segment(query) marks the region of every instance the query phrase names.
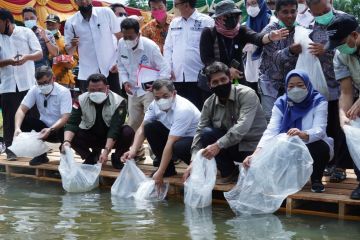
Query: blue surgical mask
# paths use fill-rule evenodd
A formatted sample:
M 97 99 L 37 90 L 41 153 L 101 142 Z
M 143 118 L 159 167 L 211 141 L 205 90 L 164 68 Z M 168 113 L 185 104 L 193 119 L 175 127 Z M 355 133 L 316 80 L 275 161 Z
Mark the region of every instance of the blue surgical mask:
M 343 44 L 337 47 L 337 50 L 339 50 L 339 52 L 343 54 L 347 54 L 349 55 L 354 54 L 357 50 L 357 48 L 356 47 L 352 48 L 346 43 L 344 44 Z
M 26 27 L 32 29 L 33 27 L 37 25 L 37 20 L 28 20 L 24 21 L 25 28 Z
M 315 22 L 316 22 L 321 25 L 327 25 L 333 20 L 335 16 L 332 10 L 329 11 L 329 12 L 320 16 L 315 17 Z
M 306 89 L 301 88 L 297 87 L 295 87 L 290 90 L 289 90 L 287 94 L 290 99 L 294 102 L 297 103 L 302 103 L 300 102 L 304 101 L 308 94 L 308 90 Z
M 56 30 L 47 30 L 50 31 L 52 34 L 53 35 L 57 34 L 58 30 L 54 29 Z

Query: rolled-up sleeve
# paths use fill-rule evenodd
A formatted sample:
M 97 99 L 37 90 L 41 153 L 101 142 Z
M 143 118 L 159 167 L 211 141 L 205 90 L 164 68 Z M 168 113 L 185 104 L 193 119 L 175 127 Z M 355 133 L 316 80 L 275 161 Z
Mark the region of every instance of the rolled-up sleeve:
M 337 49 L 333 60 L 333 61 L 335 76 L 336 80 L 338 81 L 348 77 L 351 77 L 351 74 L 349 68 L 341 61 L 340 57 L 340 53 Z
M 252 125 L 260 104 L 257 96 L 254 91 L 249 91 L 240 95 L 240 99 L 238 99 L 240 108 L 239 115 L 237 122 L 234 126 L 230 128 L 226 134 L 218 140 L 220 144 L 223 148 L 227 148 L 239 143 L 242 139 L 249 131 Z

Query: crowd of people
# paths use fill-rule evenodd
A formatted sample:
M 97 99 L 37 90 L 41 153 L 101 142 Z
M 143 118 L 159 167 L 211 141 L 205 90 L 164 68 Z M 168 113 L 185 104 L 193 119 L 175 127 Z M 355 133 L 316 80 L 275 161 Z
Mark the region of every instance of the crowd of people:
M 4 142 L 7 148 L 20 133 L 35 130 L 44 141 L 61 143 L 61 151 L 66 146 L 73 148 L 87 164 L 107 163 L 109 155 L 114 168 L 121 169 L 127 160 L 144 157 L 143 142 L 147 140 L 154 156 L 153 165 L 158 167 L 151 177 L 160 185 L 164 178 L 177 174 L 174 162 L 180 159 L 189 165 L 183 176 L 185 180 L 191 172 L 191 160 L 201 148 L 203 156 L 209 159 L 215 158 L 220 175 L 217 184 L 236 182 L 240 171 L 234 162 L 242 162 L 245 168 L 251 168 L 252 157 L 280 133 L 299 137 L 306 145 L 314 161 L 311 179 L 311 191 L 320 193 L 325 190 L 321 180 L 324 174 L 329 175 L 332 182 L 345 181 L 347 168 L 353 168 L 360 182 L 360 173 L 348 151 L 343 126 L 360 116 L 360 102 L 358 94 L 360 87 L 360 27 L 355 17 L 334 9 L 331 0 L 245 0 L 248 20 L 241 25 L 242 11 L 230 0 L 221 0 L 208 15 L 196 10 L 196 0 L 173 0 L 180 17 L 167 13 L 166 0 L 148 0 L 153 19 L 144 25 L 139 18 L 128 16 L 124 5 L 114 4 L 109 7 L 92 7 L 92 0 L 75 0 L 80 10 L 65 21 L 64 36 L 60 31 L 60 17 L 50 14 L 46 20 L 46 30 L 38 25 L 36 11 L 30 7 L 24 8 L 22 12 L 25 27 L 15 25 L 14 17 L 8 10 L 0 8 L 0 89 L 4 131 Z M 313 85 L 314 79 L 306 72 L 296 68 L 298 56 L 307 50 L 320 61 L 329 94 L 324 97 Z M 312 42 L 306 50 L 294 38 L 297 28 L 309 29 Z M 50 160 L 44 154 L 31 159 L 30 166 L 45 163 Z M 350 198 L 360 200 L 360 185 L 351 194 Z M 7 160 L 16 160 L 17 156 L 6 148 Z M 81 95 L 70 94 L 75 85 L 80 88 Z M 75 79 L 72 69 L 78 65 L 79 71 Z

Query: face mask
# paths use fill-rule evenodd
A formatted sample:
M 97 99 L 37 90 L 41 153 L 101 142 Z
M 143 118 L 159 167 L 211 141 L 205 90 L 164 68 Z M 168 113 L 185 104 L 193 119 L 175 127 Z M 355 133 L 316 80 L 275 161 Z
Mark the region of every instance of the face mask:
M 357 48 L 356 47 L 352 48 L 346 43 L 344 44 L 343 44 L 337 47 L 337 50 L 339 50 L 339 52 L 343 54 L 347 54 L 349 55 L 354 54 L 357 50 Z
M 165 111 L 169 110 L 172 106 L 173 102 L 173 98 L 169 97 L 171 98 L 162 98 L 156 101 L 156 103 L 158 106 L 160 110 Z
M 160 22 L 164 20 L 166 16 L 166 11 L 164 10 L 155 10 L 151 12 L 153 17 L 158 21 Z
M 212 90 L 216 95 L 217 96 L 220 98 L 228 98 L 230 94 L 231 88 L 231 83 L 229 80 L 229 83 L 216 86 L 217 87 L 212 88 Z
M 57 34 L 58 30 L 47 30 L 50 31 L 52 34 L 53 35 Z
M 106 100 L 107 96 L 106 93 L 102 92 L 93 92 L 89 94 L 89 97 L 91 101 L 97 104 L 101 104 L 102 103 Z
M 279 24 L 281 28 L 289 28 L 287 29 L 295 27 L 297 24 L 295 21 L 292 26 L 293 27 L 287 27 L 284 22 L 283 23 L 280 19 L 279 22 Z
M 304 4 L 300 3 L 299 5 L 298 3 L 298 13 L 303 13 L 307 8 L 308 7 Z
M 254 18 L 255 17 L 259 14 L 260 10 L 259 6 L 254 6 L 256 7 L 252 6 L 248 6 L 250 7 L 247 7 L 247 11 L 248 15 Z
M 28 21 L 24 21 L 25 28 L 26 27 L 32 29 L 33 27 L 37 25 L 37 20 L 26 20 Z
M 86 14 L 89 13 L 92 9 L 92 5 L 91 4 L 87 6 L 81 6 L 80 5 L 79 10 L 82 14 Z
M 333 19 L 335 17 L 333 12 L 331 9 L 329 12 L 321 16 L 315 17 L 315 21 L 319 24 L 324 25 L 328 25 Z
M 237 26 L 238 22 L 238 18 L 234 16 L 228 16 L 224 21 L 224 26 L 228 29 L 230 30 L 235 28 Z
M 125 44 L 129 50 L 131 50 L 135 48 L 137 46 L 138 42 L 138 38 L 134 39 L 136 40 L 124 40 L 125 42 Z
M 296 103 L 300 103 L 306 98 L 308 94 L 308 90 L 306 89 L 301 88 L 297 87 L 294 87 L 287 93 L 289 98 L 294 102 Z
M 43 85 L 38 85 L 38 87 L 41 93 L 45 95 L 50 94 L 53 88 L 53 84 L 47 84 Z

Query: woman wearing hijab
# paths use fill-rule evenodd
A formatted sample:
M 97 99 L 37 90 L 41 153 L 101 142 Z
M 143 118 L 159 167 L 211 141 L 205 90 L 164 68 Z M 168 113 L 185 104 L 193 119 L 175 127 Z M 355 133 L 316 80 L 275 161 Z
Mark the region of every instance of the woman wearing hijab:
M 325 98 L 318 92 L 314 90 L 308 76 L 304 71 L 298 70 L 292 70 L 286 77 L 286 93 L 277 99 L 272 111 L 272 116 L 268 125 L 260 141 L 254 154 L 244 159 L 243 167 L 249 167 L 253 155 L 269 142 L 272 138 L 281 133 L 286 133 L 290 136 L 299 136 L 305 143 L 314 161 L 313 166 L 313 172 L 311 176 L 311 192 L 322 193 L 325 189 L 321 181 L 326 164 L 333 155 L 333 139 L 326 136 L 327 118 L 327 108 L 328 104 Z
M 229 67 L 232 79 L 243 79 L 243 71 L 242 52 L 244 47 L 247 43 L 251 43 L 260 46 L 274 41 L 278 41 L 287 37 L 288 33 L 288 29 L 282 29 L 270 32 L 266 34 L 256 32 L 245 26 L 240 26 L 239 19 L 240 21 L 241 10 L 237 8 L 232 0 L 224 0 L 215 5 L 215 12 L 212 16 L 215 20 L 215 28 L 204 28 L 204 29 L 201 35 L 200 44 L 200 57 L 205 66 L 205 67 L 216 61 L 222 62 Z
M 262 32 L 262 31 L 269 23 L 272 16 L 272 12 L 271 11 L 264 0 L 246 0 L 246 9 L 248 16 L 247 23 L 246 21 L 246 26 L 250 29 L 258 33 Z M 246 52 L 246 58 L 245 75 L 246 79 L 249 83 L 252 88 L 257 91 L 258 90 L 257 81 L 258 83 L 259 73 L 260 59 L 262 51 L 262 46 L 251 44 L 247 44 L 245 48 L 244 47 L 244 52 Z

